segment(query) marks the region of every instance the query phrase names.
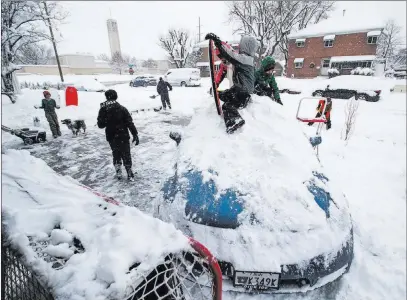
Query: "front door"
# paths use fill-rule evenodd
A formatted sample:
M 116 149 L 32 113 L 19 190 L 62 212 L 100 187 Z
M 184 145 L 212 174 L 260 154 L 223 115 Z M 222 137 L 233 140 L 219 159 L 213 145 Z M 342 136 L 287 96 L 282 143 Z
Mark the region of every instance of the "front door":
M 328 70 L 330 66 L 330 59 L 328 58 L 324 59 L 323 58 L 321 62 L 320 75 L 323 76 L 328 76 Z

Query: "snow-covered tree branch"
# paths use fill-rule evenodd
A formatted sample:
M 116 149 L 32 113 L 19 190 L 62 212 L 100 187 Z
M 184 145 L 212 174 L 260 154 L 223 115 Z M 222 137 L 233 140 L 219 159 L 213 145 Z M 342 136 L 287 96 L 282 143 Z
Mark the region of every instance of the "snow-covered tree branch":
M 166 51 L 169 57 L 170 64 L 174 64 L 178 68 L 183 68 L 186 66 L 189 56 L 191 52 L 191 43 L 190 36 L 188 31 L 184 29 L 170 29 L 166 35 L 159 38 L 159 46 Z
M 323 19 L 327 18 L 329 12 L 333 10 L 334 1 L 296 1 L 282 0 L 280 1 L 240 1 L 226 2 L 229 8 L 229 20 L 238 26 L 234 33 L 238 33 L 255 36 L 258 40 L 260 44 L 258 55 L 260 59 L 268 55 L 274 55 L 278 53 L 282 53 L 287 61 L 288 54 L 288 41 L 287 36 L 292 32 L 306 27 L 307 25 L 316 23 Z
M 391 19 L 386 22 L 385 28 L 385 32 L 379 38 L 378 42 L 377 53 L 378 57 L 388 60 L 395 56 L 400 47 L 403 43 L 401 32 L 401 27 L 397 24 L 395 20 Z
M 36 1 L 7 1 L 2 1 L 1 12 L 1 24 L 2 36 L 1 41 L 2 63 L 2 90 L 12 94 L 15 91 L 13 77 L 15 81 L 16 76 L 13 76 L 13 72 L 20 68 L 16 64 L 20 58 L 24 55 L 23 52 L 27 50 L 30 45 L 50 39 L 46 30 L 48 25 L 44 22 L 50 20 L 52 24 L 58 25 L 67 15 L 61 8 L 59 2 L 48 2 L 48 14 L 45 14 L 40 2 Z

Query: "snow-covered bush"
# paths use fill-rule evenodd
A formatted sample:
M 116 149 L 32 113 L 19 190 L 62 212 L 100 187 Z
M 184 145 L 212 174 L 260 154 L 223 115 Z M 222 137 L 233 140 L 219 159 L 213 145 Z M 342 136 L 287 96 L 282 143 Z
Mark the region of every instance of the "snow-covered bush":
M 339 75 L 341 73 L 335 68 L 332 68 L 328 69 L 328 74 L 329 78 L 332 78 Z
M 351 71 L 351 75 L 358 75 L 373 76 L 375 71 L 370 68 L 364 68 L 358 67 L 356 68 Z

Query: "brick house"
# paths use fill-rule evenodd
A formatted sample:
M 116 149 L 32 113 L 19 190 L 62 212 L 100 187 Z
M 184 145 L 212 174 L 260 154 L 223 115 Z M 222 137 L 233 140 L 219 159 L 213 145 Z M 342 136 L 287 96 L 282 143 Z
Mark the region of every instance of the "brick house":
M 311 25 L 306 28 L 288 36 L 289 42 L 288 51 L 287 76 L 298 78 L 311 78 L 319 76 L 327 76 L 329 68 L 336 68 L 342 74 L 350 74 L 351 70 L 357 67 L 366 67 L 373 68 L 376 59 L 377 41 L 383 33 L 384 27 L 373 20 L 362 21 L 354 18 L 347 18 L 343 16 L 338 18 L 332 18 L 322 21 L 317 24 Z

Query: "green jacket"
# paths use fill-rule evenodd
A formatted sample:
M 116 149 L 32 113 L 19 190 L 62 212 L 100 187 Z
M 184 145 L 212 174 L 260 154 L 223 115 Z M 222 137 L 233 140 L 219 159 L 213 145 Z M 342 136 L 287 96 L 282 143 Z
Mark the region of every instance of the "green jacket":
M 275 64 L 275 62 L 273 58 L 268 56 L 261 62 L 261 66 L 255 73 L 255 86 L 258 85 L 268 86 L 272 88 L 275 100 L 281 99 L 280 98 L 280 96 L 278 87 L 275 78 L 273 74 L 266 74 L 264 70 L 272 63 Z
M 55 108 L 60 108 L 57 105 L 55 100 L 51 98 L 49 100 L 45 99 L 42 99 L 42 102 L 40 107 L 38 108 L 43 109 L 44 109 L 45 113 L 55 113 Z

